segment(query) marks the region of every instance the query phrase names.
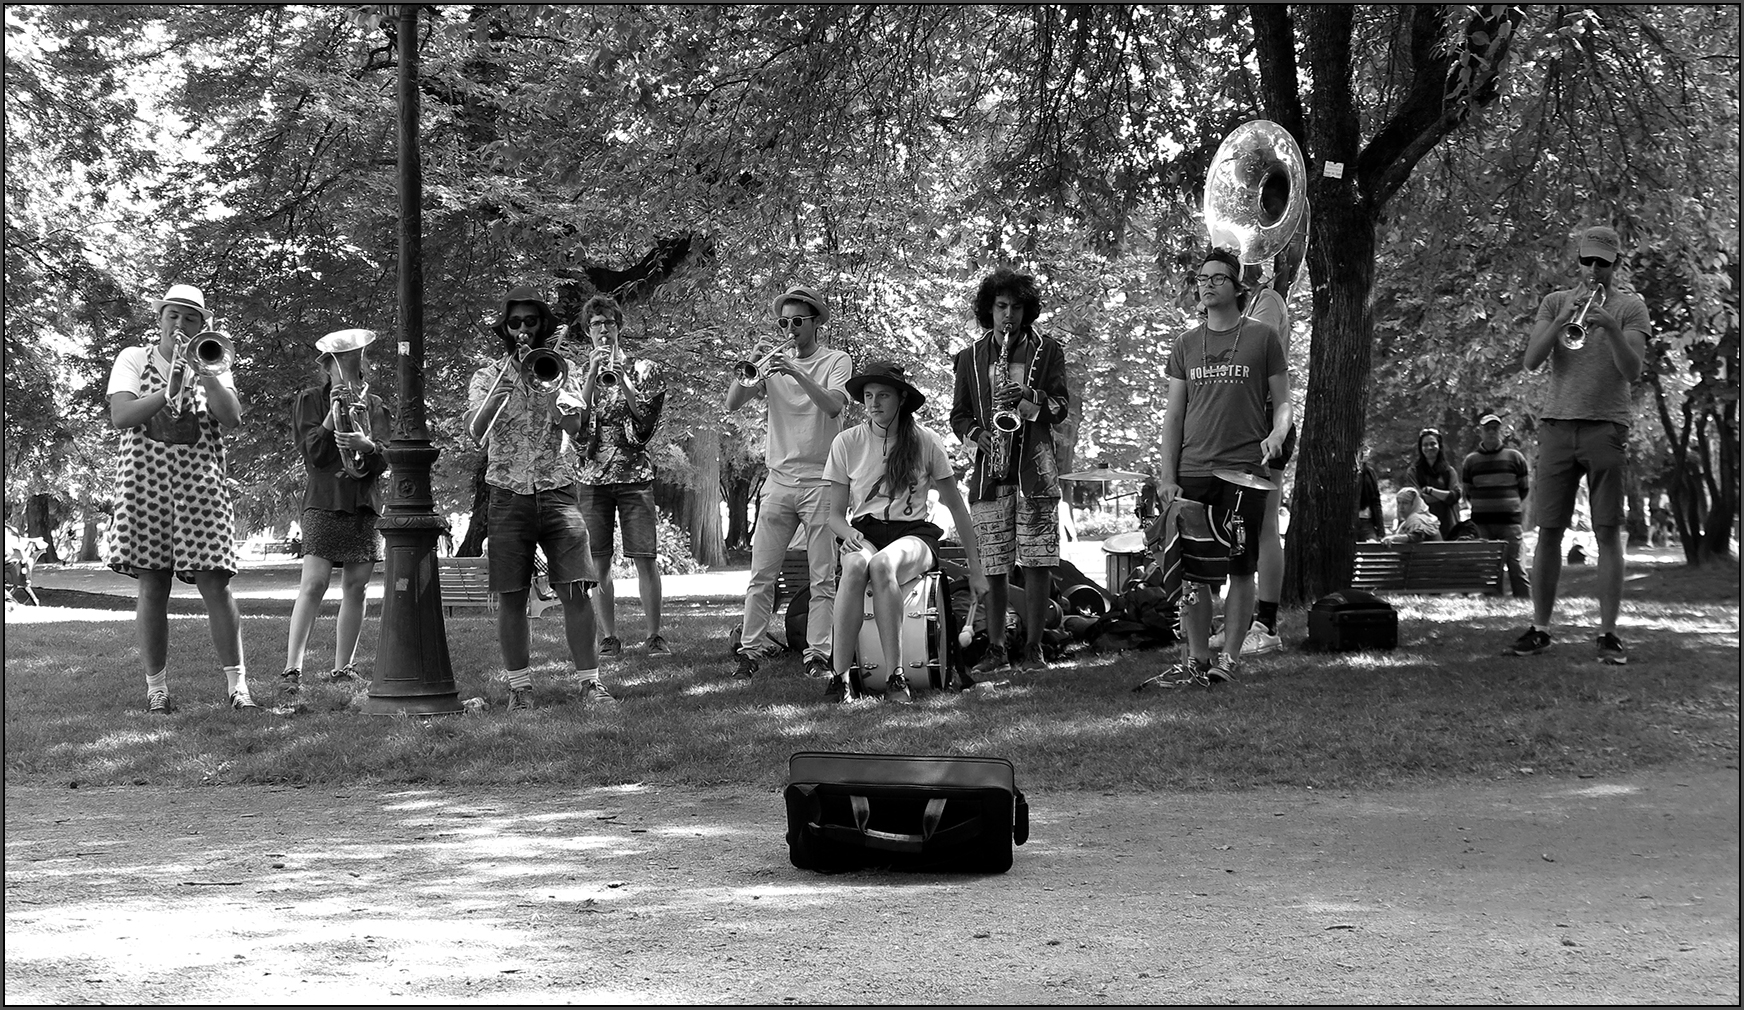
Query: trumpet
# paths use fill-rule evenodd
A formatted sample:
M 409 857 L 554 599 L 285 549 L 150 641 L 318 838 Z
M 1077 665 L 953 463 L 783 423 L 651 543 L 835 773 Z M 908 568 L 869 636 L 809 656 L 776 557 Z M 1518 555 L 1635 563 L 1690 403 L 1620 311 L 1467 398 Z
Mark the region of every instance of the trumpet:
M 1599 286 L 1594 288 L 1586 303 L 1577 317 L 1566 324 L 1560 339 L 1564 348 L 1573 351 L 1584 347 L 1586 340 L 1585 320 L 1596 299 L 1600 308 L 1604 308 L 1608 295 L 1605 287 Z
M 182 346 L 178 356 L 196 378 L 217 376 L 229 372 L 234 364 L 234 344 L 228 334 L 216 329 L 210 329 L 197 334 Z M 183 381 L 173 408 L 178 412 L 186 408 L 193 382 Z
M 765 379 L 767 366 L 776 355 L 791 349 L 794 343 L 793 337 L 789 337 L 778 344 L 757 361 L 741 360 L 734 365 L 734 371 L 741 385 L 754 386 Z

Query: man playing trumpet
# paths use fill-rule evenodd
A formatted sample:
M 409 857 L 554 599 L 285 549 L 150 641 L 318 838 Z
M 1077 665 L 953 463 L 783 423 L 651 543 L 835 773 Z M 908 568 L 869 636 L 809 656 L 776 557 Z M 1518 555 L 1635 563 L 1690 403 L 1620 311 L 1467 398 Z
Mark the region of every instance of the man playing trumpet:
M 585 413 L 576 369 L 564 358 L 561 377 L 549 382 L 533 382 L 532 352 L 556 342 L 558 323 L 549 305 L 530 286 L 512 288 L 504 300 L 501 320 L 493 329 L 507 351 L 501 361 L 478 370 L 471 379 L 466 425 L 473 438 L 483 443 L 487 456 L 486 482 L 490 488 L 488 519 L 490 591 L 499 595 L 497 631 L 510 691 L 508 709 L 517 714 L 534 709 L 527 607 L 534 571 L 534 549 L 542 549 L 548 562 L 550 583 L 562 601 L 566 641 L 582 688 L 582 703 L 616 703 L 600 680 L 594 640 L 594 616 L 588 594 L 597 581 L 587 528 L 580 509 L 578 475 L 567 448 L 583 429 Z
M 1066 420 L 1069 400 L 1065 356 L 1060 342 L 1033 329 L 1041 300 L 1033 277 L 1003 268 L 983 279 L 975 298 L 975 317 L 984 335 L 955 356 L 951 426 L 958 438 L 977 449 L 970 484 L 970 511 L 990 587 L 985 610 L 990 647 L 975 669 L 980 675 L 994 674 L 1009 665 L 1005 635 L 1009 572 L 1014 561 L 1024 572 L 1026 642 L 1017 669 L 1037 673 L 1048 668 L 1042 653 L 1043 626 L 1059 556 L 1059 484 L 1052 427 Z
M 1651 324 L 1642 298 L 1613 287 L 1621 240 L 1612 228 L 1599 226 L 1584 230 L 1577 249 L 1582 285 L 1552 292 L 1542 299 L 1522 362 L 1529 371 L 1550 362 L 1550 391 L 1542 418 L 1533 502 L 1539 531 L 1531 578 L 1534 620 L 1508 651 L 1520 656 L 1548 650 L 1562 562 L 1561 538 L 1571 519 L 1580 480 L 1587 478 L 1598 556 L 1598 594 L 1600 615 L 1597 657 L 1603 663 L 1622 666 L 1628 659 L 1615 630 L 1625 578 L 1623 546 L 1625 455 L 1628 432 L 1633 416 L 1629 385 L 1640 375 Z
M 661 631 L 663 585 L 658 564 L 657 514 L 652 490 L 656 471 L 648 448 L 659 428 L 667 392 L 655 361 L 628 355 L 620 345 L 623 313 L 615 299 L 597 295 L 586 301 L 580 316 L 593 347 L 581 396 L 589 412 L 589 423 L 579 440 L 581 502 L 600 579 L 595 603 L 600 656 L 620 656 L 623 648 L 617 633 L 611 563 L 614 547 L 614 525 L 622 531 L 624 556 L 634 564 L 647 624 L 645 646 L 649 656 L 671 654 Z
M 852 366 L 848 353 L 819 345 L 819 330 L 830 317 L 824 300 L 810 289 L 794 286 L 772 302 L 775 324 L 785 336 L 783 343 L 766 355 L 753 376 L 734 369 L 726 394 L 727 410 L 737 410 L 758 397 L 767 402 L 766 479 L 760 494 L 752 550 L 752 569 L 739 639 L 736 678 L 750 678 L 758 671 L 760 659 L 781 649 L 772 631 L 776 584 L 788 546 L 799 526 L 804 525 L 810 568 L 810 597 L 805 648 L 805 675 L 824 679 L 831 675 L 833 605 L 836 587 L 836 553 L 829 523 L 830 488 L 822 473 L 834 438 L 840 433 Z

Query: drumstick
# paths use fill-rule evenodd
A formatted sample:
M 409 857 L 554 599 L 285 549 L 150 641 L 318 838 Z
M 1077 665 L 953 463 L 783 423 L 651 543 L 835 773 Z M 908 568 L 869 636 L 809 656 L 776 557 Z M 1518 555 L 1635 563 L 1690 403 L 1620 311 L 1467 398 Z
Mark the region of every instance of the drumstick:
M 968 612 L 958 636 L 958 644 L 960 648 L 967 648 L 972 640 L 974 630 L 973 626 L 979 603 L 979 597 L 972 596 L 971 602 Z

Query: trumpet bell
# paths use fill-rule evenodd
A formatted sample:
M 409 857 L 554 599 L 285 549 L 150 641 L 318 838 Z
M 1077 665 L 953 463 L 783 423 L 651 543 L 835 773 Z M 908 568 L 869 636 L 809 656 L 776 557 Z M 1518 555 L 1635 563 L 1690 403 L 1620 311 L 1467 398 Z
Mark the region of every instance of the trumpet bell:
M 1294 138 L 1282 126 L 1267 120 L 1252 120 L 1236 128 L 1224 139 L 1208 170 L 1203 201 L 1203 213 L 1212 246 L 1232 249 L 1244 264 L 1261 263 L 1281 253 L 1301 227 L 1307 206 L 1307 178 L 1304 158 Z
M 739 383 L 746 386 L 755 386 L 762 380 L 762 371 L 758 364 L 748 360 L 739 360 L 734 367 L 734 372 Z
M 234 361 L 234 345 L 232 339 L 222 331 L 210 330 L 196 335 L 188 345 L 187 358 L 195 373 L 206 376 L 214 376 L 230 371 Z
M 561 387 L 567 379 L 568 367 L 566 360 L 555 352 L 545 348 L 536 348 L 528 353 L 521 363 L 521 368 L 531 389 L 541 393 L 549 393 Z
M 620 380 L 618 373 L 615 369 L 607 368 L 603 368 L 597 373 L 596 380 L 596 384 L 602 387 L 608 388 L 617 386 Z

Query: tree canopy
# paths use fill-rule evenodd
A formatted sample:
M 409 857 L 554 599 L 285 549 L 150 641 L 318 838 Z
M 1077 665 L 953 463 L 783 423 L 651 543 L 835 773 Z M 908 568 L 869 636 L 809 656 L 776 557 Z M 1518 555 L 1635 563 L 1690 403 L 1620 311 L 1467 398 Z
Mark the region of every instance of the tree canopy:
M 1443 425 L 1506 405 L 1529 418 L 1535 380 L 1518 372 L 1523 319 L 1568 268 L 1567 241 L 1582 224 L 1604 220 L 1623 229 L 1639 274 L 1660 277 L 1678 304 L 1655 379 L 1672 421 L 1692 396 L 1716 404 L 1711 436 L 1736 395 L 1736 374 L 1688 349 L 1723 344 L 1724 305 L 1736 306 L 1737 8 L 1725 7 L 926 5 L 604 6 L 430 5 L 421 24 L 427 373 L 441 512 L 470 508 L 479 456 L 458 429 L 467 377 L 494 353 L 485 331 L 507 286 L 524 281 L 549 289 L 566 317 L 597 291 L 626 303 L 629 340 L 665 360 L 675 381 L 660 444 L 664 500 L 681 504 L 699 559 L 719 559 L 718 500 L 742 501 L 759 465 L 761 419 L 721 408 L 728 366 L 768 333 L 767 302 L 792 282 L 818 287 L 833 306 L 826 338 L 856 356 L 908 362 L 936 404 L 949 404 L 948 354 L 975 335 L 968 305 L 976 280 L 995 264 L 1029 269 L 1044 283 L 1044 326 L 1066 341 L 1078 404 L 1061 437 L 1078 459 L 1142 466 L 1160 436 L 1162 354 L 1192 319 L 1181 277 L 1206 238 L 1196 210 L 1206 164 L 1233 125 L 1263 115 L 1295 132 L 1309 161 L 1314 226 L 1308 289 L 1297 296 L 1304 414 L 1291 584 L 1304 597 L 1338 581 L 1356 442 L 1371 428 L 1395 450 L 1403 428 L 1434 414 Z M 108 492 L 101 387 L 116 350 L 146 333 L 150 301 L 171 281 L 200 284 L 238 341 L 237 380 L 250 409 L 231 458 L 249 528 L 292 519 L 302 481 L 287 418 L 290 396 L 312 376 L 314 338 L 345 325 L 392 330 L 396 250 L 393 21 L 384 5 L 15 5 L 7 7 L 6 430 L 8 501 L 53 490 L 98 513 Z M 1643 439 L 1642 458 L 1664 458 L 1670 432 Z

